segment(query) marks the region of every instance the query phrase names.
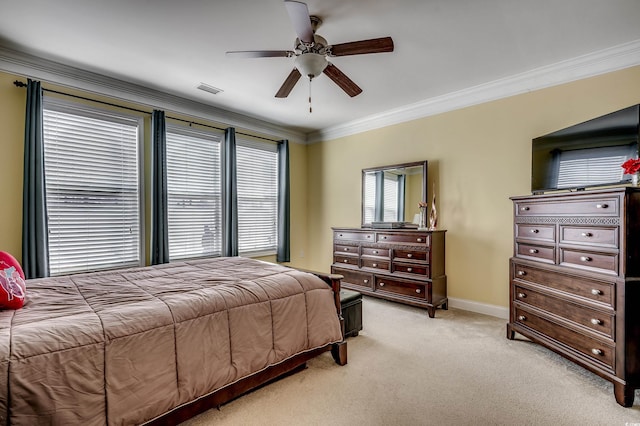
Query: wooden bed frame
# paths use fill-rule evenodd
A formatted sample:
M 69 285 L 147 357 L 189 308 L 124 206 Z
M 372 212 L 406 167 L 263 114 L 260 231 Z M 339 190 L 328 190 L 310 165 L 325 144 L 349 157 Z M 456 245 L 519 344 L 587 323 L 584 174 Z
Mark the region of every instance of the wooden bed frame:
M 219 389 L 207 395 L 180 406 L 144 424 L 156 426 L 174 425 L 184 421 L 212 408 L 219 407 L 242 395 L 265 385 L 278 379 L 302 370 L 306 367 L 307 361 L 325 352 L 330 350 L 336 363 L 341 366 L 347 364 L 347 343 L 344 337 L 344 320 L 341 313 L 340 296 L 340 287 L 343 276 L 336 274 L 327 274 L 310 271 L 304 271 L 312 273 L 319 277 L 331 287 L 334 294 L 334 301 L 342 330 L 342 341 L 310 351 L 301 353 L 278 364 L 267 368 Z

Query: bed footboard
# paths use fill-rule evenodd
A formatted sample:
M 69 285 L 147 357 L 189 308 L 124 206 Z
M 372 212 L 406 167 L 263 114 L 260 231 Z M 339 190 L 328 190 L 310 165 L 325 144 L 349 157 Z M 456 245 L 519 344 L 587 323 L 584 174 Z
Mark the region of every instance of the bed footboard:
M 327 283 L 332 288 L 334 295 L 334 302 L 340 322 L 343 337 L 342 341 L 334 344 L 331 350 L 332 355 L 336 363 L 342 366 L 347 364 L 347 343 L 345 339 L 345 326 L 344 319 L 342 315 L 340 296 L 341 281 L 344 277 L 338 274 L 331 274 L 312 271 L 304 271 L 309 272 L 317 276 Z

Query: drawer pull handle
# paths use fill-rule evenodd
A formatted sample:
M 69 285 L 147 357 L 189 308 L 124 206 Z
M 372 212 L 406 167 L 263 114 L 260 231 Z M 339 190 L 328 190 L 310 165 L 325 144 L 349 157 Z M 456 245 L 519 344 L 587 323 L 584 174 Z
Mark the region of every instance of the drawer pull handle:
M 379 266 L 378 265 L 377 263 L 373 263 L 372 265 L 374 268 Z
M 526 206 L 522 207 L 521 206 L 521 211 L 526 211 L 530 210 L 530 207 Z
M 535 254 L 539 252 L 538 249 L 531 249 L 528 251 L 532 254 Z
M 594 318 L 593 318 L 589 321 L 594 325 L 601 325 L 603 324 L 602 320 Z
M 420 290 L 419 288 L 415 290 L 417 294 L 420 294 L 421 292 L 421 288 Z
M 378 254 L 378 252 L 379 251 L 375 250 L 374 249 L 373 254 Z
M 412 258 L 412 254 L 410 252 L 408 255 L 407 253 L 407 258 Z
M 385 283 L 384 282 L 380 282 L 379 285 L 380 287 L 384 287 L 385 285 Z
M 521 270 L 517 272 L 517 275 L 520 276 L 525 276 L 526 274 L 526 272 Z
M 592 289 L 591 292 L 592 295 L 601 295 L 604 293 L 601 290 L 597 289 Z
M 383 237 L 381 238 L 386 240 L 387 238 L 387 236 L 381 236 Z
M 516 318 L 520 321 L 524 321 L 526 320 L 526 316 L 522 315 L 521 315 Z
M 366 285 L 369 281 L 368 279 L 364 279 L 363 281 Z
M 367 238 L 371 238 L 371 235 L 367 235 Z
M 604 203 L 602 204 L 598 204 L 597 203 L 596 208 L 601 209 L 605 209 L 609 207 L 608 204 Z
M 590 257 L 586 256 L 581 256 L 580 259 L 582 262 L 590 262 L 592 259 Z
M 537 229 L 531 229 L 530 232 L 535 234 L 539 233 L 539 230 Z
M 342 235 L 344 234 L 339 234 L 340 237 L 344 236 Z
M 407 272 L 412 272 L 413 270 L 413 268 L 409 267 L 408 269 L 407 267 Z
M 519 292 L 518 295 L 519 298 L 526 298 L 526 294 L 521 292 Z
M 344 251 L 348 252 L 349 250 L 349 248 L 344 248 Z
M 600 349 L 594 348 L 590 351 L 595 355 L 596 355 L 600 356 L 603 355 L 603 351 Z
M 593 235 L 592 233 L 588 232 L 584 232 L 580 235 L 583 237 L 592 237 Z
M 421 238 L 417 238 L 417 242 L 421 242 L 424 240 Z
M 344 259 L 343 261 L 344 263 L 348 263 L 350 262 L 346 259 Z

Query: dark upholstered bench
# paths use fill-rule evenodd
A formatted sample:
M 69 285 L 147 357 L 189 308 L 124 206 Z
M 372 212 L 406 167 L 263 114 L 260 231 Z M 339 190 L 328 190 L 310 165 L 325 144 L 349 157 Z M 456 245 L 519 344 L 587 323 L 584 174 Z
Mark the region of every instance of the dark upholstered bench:
M 345 329 L 345 337 L 357 336 L 362 328 L 362 294 L 358 292 L 346 289 L 340 289 L 341 312 L 344 319 Z

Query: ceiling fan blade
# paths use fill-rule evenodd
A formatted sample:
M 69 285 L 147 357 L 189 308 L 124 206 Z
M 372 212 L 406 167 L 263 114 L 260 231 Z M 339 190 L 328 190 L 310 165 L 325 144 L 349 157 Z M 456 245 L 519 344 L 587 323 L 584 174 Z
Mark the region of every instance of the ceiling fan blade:
M 392 52 L 394 49 L 393 41 L 391 37 L 380 38 L 358 41 L 332 45 L 331 48 L 331 56 L 342 56 L 362 54 L 375 53 Z
M 259 51 L 227 51 L 226 54 L 227 57 L 242 58 L 252 58 L 275 57 L 290 57 L 296 54 L 292 51 L 265 50 Z
M 326 75 L 351 97 L 356 96 L 362 92 L 362 89 L 358 86 L 333 64 L 329 64 L 324 70 L 323 73 Z
M 295 68 L 294 68 L 284 82 L 274 97 L 279 98 L 286 98 L 289 94 L 301 76 L 300 72 Z
M 308 43 L 313 43 L 314 39 L 314 35 L 307 5 L 301 2 L 289 0 L 285 0 L 284 2 L 295 31 L 301 42 Z

